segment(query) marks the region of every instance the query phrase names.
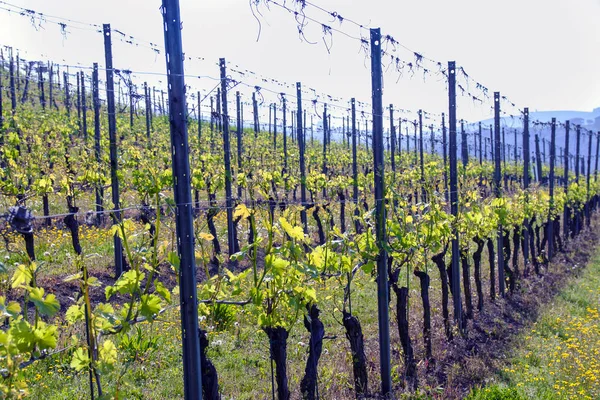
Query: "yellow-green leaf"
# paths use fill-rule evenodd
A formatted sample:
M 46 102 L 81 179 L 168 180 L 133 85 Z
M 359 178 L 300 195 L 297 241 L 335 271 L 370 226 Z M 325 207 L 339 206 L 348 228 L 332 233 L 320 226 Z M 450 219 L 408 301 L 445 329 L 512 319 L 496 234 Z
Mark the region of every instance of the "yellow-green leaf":
M 84 348 L 79 348 L 73 353 L 73 357 L 69 366 L 79 372 L 88 367 L 90 363 L 90 359 L 87 352 Z

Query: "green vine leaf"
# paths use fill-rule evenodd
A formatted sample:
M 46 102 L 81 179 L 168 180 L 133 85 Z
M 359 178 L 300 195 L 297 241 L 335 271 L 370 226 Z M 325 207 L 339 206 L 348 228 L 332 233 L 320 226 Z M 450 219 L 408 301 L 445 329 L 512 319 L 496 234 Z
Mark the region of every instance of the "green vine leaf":
M 70 365 L 70 367 L 74 369 L 78 372 L 88 368 L 90 364 L 90 359 L 86 349 L 79 347 L 74 353 Z
M 55 315 L 60 309 L 60 305 L 54 294 L 49 294 L 44 298 L 45 289 L 37 287 L 39 288 L 32 288 L 30 291 L 30 300 L 34 303 L 41 315 L 51 316 Z
M 142 305 L 140 310 L 140 314 L 145 317 L 149 320 L 152 320 L 161 309 L 161 302 L 159 297 L 153 294 L 143 295 L 141 297 Z

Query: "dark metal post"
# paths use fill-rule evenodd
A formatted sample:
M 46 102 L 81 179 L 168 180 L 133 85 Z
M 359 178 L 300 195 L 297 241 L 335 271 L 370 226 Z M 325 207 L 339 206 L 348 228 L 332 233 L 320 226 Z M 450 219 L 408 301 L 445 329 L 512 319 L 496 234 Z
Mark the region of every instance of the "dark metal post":
M 421 179 L 420 177 L 421 187 L 421 201 L 425 202 L 426 200 L 425 182 L 424 171 L 424 165 L 423 142 L 423 129 L 422 114 L 423 114 L 422 110 L 418 110 L 419 120 L 419 147 L 420 165 Z
M 517 129 L 514 129 L 514 155 L 515 167 L 517 166 L 518 162 L 518 156 L 517 137 Z
M 44 68 L 44 63 L 40 62 L 38 64 L 38 79 L 40 102 L 41 105 L 43 110 L 45 110 L 46 106 L 44 80 L 43 70 Z M 78 88 L 79 86 L 79 80 L 78 82 Z
M 277 148 L 277 108 L 275 102 L 273 105 L 273 149 L 276 150 Z
M 419 147 L 417 144 L 417 133 L 418 135 L 417 127 L 419 124 L 419 122 L 415 120 L 414 125 L 414 164 L 416 167 L 418 160 Z M 419 112 L 420 114 L 420 109 Z
M 343 144 L 346 145 L 346 123 L 345 125 L 346 120 L 345 117 L 342 117 L 342 134 Z
M 51 108 L 55 106 L 53 88 L 53 74 L 54 76 L 53 68 L 53 64 L 52 64 L 48 61 L 49 81 L 49 90 L 48 88 L 49 94 L 49 107 Z
M 466 169 L 469 161 L 468 150 L 468 141 L 466 132 L 464 129 L 464 120 L 461 119 L 460 123 L 461 127 L 461 155 L 462 163 L 466 174 Z
M 230 124 L 228 112 L 227 95 L 227 87 L 226 62 L 224 58 L 220 58 L 219 62 L 220 66 L 221 92 L 223 138 L 225 177 L 226 211 L 227 219 L 227 227 L 228 247 L 229 255 L 235 254 L 236 246 L 237 239 L 233 220 L 232 183 L 231 163 L 230 136 Z
M 430 153 L 433 155 L 435 152 L 435 142 L 434 129 L 433 125 L 430 125 L 430 145 L 431 145 L 430 149 Z
M 301 198 L 301 204 L 302 208 L 301 213 L 301 220 L 305 233 L 308 233 L 308 227 L 306 209 L 306 182 L 305 159 L 305 137 L 303 128 L 302 107 L 301 86 L 301 82 L 296 82 L 297 102 L 297 135 L 299 148 L 300 168 Z
M 327 135 L 328 127 L 327 108 L 327 104 L 324 104 L 323 119 L 323 155 L 322 168 L 322 172 L 327 178 L 327 142 L 328 144 Z M 324 186 L 323 191 L 323 197 L 326 198 L 326 189 Z
M 332 127 L 331 120 L 331 114 L 328 114 L 328 121 L 327 138 L 328 146 L 330 149 L 331 141 L 331 125 Z
M 570 126 L 570 122 L 568 119 L 565 124 L 565 145 L 563 157 L 564 157 L 564 171 L 563 186 L 566 199 L 568 195 L 569 183 L 569 142 Z M 568 241 L 569 226 L 570 214 L 568 204 L 569 203 L 565 202 L 563 216 L 563 240 Z
M 198 145 L 200 149 L 201 138 L 202 126 L 202 119 L 201 102 L 202 98 L 201 97 L 200 91 L 198 91 L 197 94 L 197 98 L 198 118 Z M 153 104 L 157 104 L 154 102 L 156 101 L 154 97 L 155 91 L 153 87 Z
M 563 156 L 563 148 L 561 145 L 558 149 L 558 153 L 557 157 L 558 157 L 557 165 L 562 166 L 564 166 L 564 160 L 562 160 Z
M 479 148 L 479 160 L 481 166 L 483 160 L 482 141 L 482 129 L 481 122 L 479 122 L 478 126 L 478 130 Z
M 270 137 L 272 133 L 271 123 L 272 117 L 272 104 L 269 104 L 269 108 L 268 125 L 268 131 Z
M 344 143 L 345 146 L 346 144 L 346 139 L 349 139 L 346 134 L 346 117 L 342 117 L 342 140 Z M 345 147 L 348 149 L 351 147 Z
M 395 146 L 396 146 L 394 121 L 393 106 L 391 103 L 389 107 L 390 115 L 390 124 L 391 146 L 391 165 L 392 171 L 396 172 L 395 171 L 396 169 L 395 160 Z
M 155 86 L 154 88 L 153 86 L 154 97 L 155 95 L 154 103 L 156 107 L 157 116 L 158 115 L 162 115 L 163 113 L 162 105 L 161 103 L 161 99 L 160 94 L 161 96 L 161 90 L 156 90 Z M 156 96 L 157 92 L 159 94 L 158 103 L 156 100 Z
M 84 141 L 87 142 L 87 103 L 85 83 L 85 75 L 82 71 L 80 75 L 81 77 L 81 99 L 82 121 L 82 129 L 83 133 Z M 52 107 L 52 103 L 50 100 L 50 108 Z M 50 86 L 51 88 L 51 81 Z
M 556 146 L 555 148 L 556 125 L 556 118 L 552 118 L 551 127 L 550 157 L 549 186 L 549 191 L 550 201 L 548 221 L 548 259 L 551 260 L 554 255 L 554 219 L 553 215 L 554 207 L 554 192 L 555 170 L 554 172 L 555 164 L 555 154 Z
M 100 110 L 99 87 L 99 79 L 98 64 L 94 62 L 93 67 L 92 87 L 93 97 L 94 121 L 95 156 L 97 164 L 101 164 L 101 147 Z M 99 227 L 104 223 L 104 209 L 103 205 L 104 191 L 102 184 L 98 184 L 96 187 L 96 222 Z
M 238 174 L 242 173 L 242 148 L 243 142 L 242 133 L 243 133 L 241 117 L 241 96 L 239 90 L 236 93 L 236 99 L 237 127 L 236 131 L 237 137 L 237 160 L 238 168 L 237 172 Z M 242 199 L 242 187 L 238 181 L 237 188 L 237 193 L 238 199 Z
M 491 159 L 489 159 L 493 162 L 495 162 L 495 153 L 494 155 L 495 150 L 495 146 L 494 141 L 495 143 L 493 129 L 493 125 L 490 125 L 490 147 Z
M 358 179 L 357 156 L 357 140 L 356 117 L 355 98 L 351 98 L 351 103 L 352 132 L 352 162 L 353 184 L 353 205 L 355 208 L 354 212 L 354 216 L 357 217 L 361 214 L 358 209 Z M 356 233 L 360 233 L 360 225 L 356 218 L 354 224 Z
M 4 124 L 3 103 L 3 96 L 4 90 L 3 81 L 4 65 L 4 61 L 3 54 L 1 54 L 0 63 L 0 146 L 4 146 Z M 4 163 L 0 163 L 0 166 L 4 167 Z
M 121 109 L 120 108 L 122 101 L 122 94 L 121 83 L 120 79 L 117 83 L 117 93 L 116 102 L 117 108 Z
M 149 142 L 150 142 L 151 132 L 150 111 L 150 92 L 148 87 L 147 82 L 144 82 L 144 86 L 145 108 L 146 130 L 146 134 L 148 141 Z
M 244 129 L 245 128 L 244 123 L 244 103 L 241 103 L 241 120 L 242 134 Z
M 80 81 L 80 77 L 79 72 L 76 72 L 75 76 L 77 85 L 76 86 L 77 91 L 76 92 L 76 100 L 77 116 L 79 131 L 80 136 L 82 132 L 81 127 L 82 129 L 81 114 L 81 102 Z
M 63 72 L 63 79 L 65 94 L 65 100 L 64 100 L 67 113 L 67 116 L 70 117 L 71 102 L 70 95 L 69 80 L 68 78 L 69 76 L 67 71 Z
M 159 110 L 159 105 L 156 100 L 156 90 L 154 86 L 152 88 L 152 103 L 153 107 L 152 108 L 153 114 L 156 114 Z M 198 98 L 198 101 L 200 101 L 200 95 Z
M 447 156 L 447 133 L 445 123 L 445 113 L 442 113 L 442 151 L 443 155 L 444 175 L 444 179 L 445 199 L 447 203 L 449 201 L 448 184 Z M 454 108 L 456 105 L 454 102 Z
M 579 183 L 580 167 L 580 146 L 581 130 L 581 126 L 577 124 L 576 129 L 576 149 L 575 168 L 576 182 Z
M 485 149 L 484 150 L 484 155 L 487 162 L 488 159 L 488 148 L 489 138 L 484 138 L 484 145 Z M 489 154 L 490 156 L 489 160 L 490 158 L 491 160 L 491 150 Z
M 12 54 L 12 47 L 10 53 L 9 76 L 9 80 L 11 99 L 11 109 L 13 118 L 12 120 L 14 124 L 14 118 L 17 106 L 17 97 L 15 83 L 15 73 L 14 60 Z
M 311 145 L 315 144 L 314 143 L 314 128 L 313 117 L 311 114 Z
M 589 131 L 588 147 L 587 166 L 586 171 L 587 169 L 586 182 L 587 189 L 586 196 L 586 203 L 585 207 L 586 219 L 587 223 L 585 224 L 589 227 L 591 223 L 590 202 L 591 195 L 590 190 L 591 165 L 592 144 L 593 132 Z
M 200 350 L 200 342 L 198 338 L 198 325 L 196 272 L 194 244 L 193 208 L 191 192 L 188 137 L 187 130 L 185 88 L 179 0 L 162 0 L 162 6 L 165 34 L 165 41 L 169 94 L 169 113 L 172 153 L 172 166 L 174 178 L 174 198 L 176 205 L 176 222 L 177 246 L 180 259 L 180 302 L 183 349 L 183 371 L 185 400 L 202 400 L 202 388 Z
M 21 81 L 20 76 L 20 57 L 18 52 L 17 51 L 16 62 L 16 90 L 19 91 L 20 91 L 21 87 L 20 85 Z M 12 46 L 10 49 L 11 57 L 11 61 L 12 59 Z
M 254 124 L 254 128 L 255 138 L 257 137 L 259 130 L 259 125 L 258 110 L 258 106 L 256 98 L 256 92 L 253 92 L 252 96 L 253 108 Z
M 215 112 L 214 107 L 214 99 L 211 95 L 210 100 L 210 122 L 211 142 L 211 149 L 212 147 L 212 141 L 214 130 L 214 116 Z
M 287 164 L 288 166 L 287 159 L 287 102 L 286 98 L 282 94 L 283 110 L 282 109 L 283 117 L 283 121 L 282 119 L 283 127 L 283 141 L 284 163 L 284 171 L 283 169 L 284 176 L 287 172 Z
M 118 173 L 118 161 L 116 137 L 116 118 L 114 88 L 114 74 L 112 56 L 112 37 L 110 24 L 103 24 L 104 38 L 106 73 L 106 90 L 108 114 L 109 134 L 110 165 L 111 175 L 111 185 L 114 219 L 116 223 L 121 223 L 121 218 Z M 120 276 L 123 271 L 123 250 L 120 237 L 116 234 L 114 236 L 115 258 L 115 277 Z
M 506 128 L 502 127 L 502 142 L 501 146 L 502 156 L 502 176 L 505 188 L 508 187 L 508 178 L 506 162 L 507 154 L 507 147 L 505 135 L 505 129 Z M 510 158 L 510 148 L 509 146 L 508 152 Z
M 501 148 L 500 113 L 500 92 L 494 92 L 494 113 L 495 149 L 495 161 L 494 180 L 495 194 L 496 198 L 502 198 L 501 168 Z M 505 294 L 504 258 L 504 245 L 503 240 L 504 234 L 502 225 L 499 223 L 497 235 L 497 246 L 498 268 L 499 292 L 503 297 Z
M 501 150 L 502 154 L 503 168 L 506 169 L 506 144 L 505 129 L 503 126 L 501 131 L 502 135 L 502 139 Z
M 384 165 L 383 140 L 383 120 L 382 87 L 381 42 L 380 28 L 370 29 L 372 88 L 373 128 L 374 181 L 375 191 L 376 213 L 377 220 L 376 224 L 377 240 L 379 248 L 377 263 L 378 309 L 381 381 L 381 390 L 384 397 L 390 395 L 392 390 L 391 381 L 390 347 L 389 318 L 389 289 L 387 271 L 386 228 Z
M 129 118 L 130 130 L 130 134 L 133 134 L 134 120 L 134 86 L 132 82 L 131 76 L 129 76 L 128 84 L 129 88 Z
M 594 179 L 595 183 L 597 181 L 598 175 L 599 157 L 600 153 L 600 132 L 596 132 L 596 153 L 595 162 Z
M 543 177 L 542 162 L 540 154 L 539 137 L 536 133 L 535 138 L 535 147 L 536 155 L 537 175 L 537 179 L 538 183 L 543 183 Z
M 476 132 L 472 132 L 471 134 L 473 138 L 473 143 L 472 150 L 473 148 L 473 153 L 475 160 L 477 160 L 478 152 L 478 133 Z
M 386 144 L 386 148 L 384 148 L 384 151 L 391 152 L 390 145 L 391 147 L 391 134 L 389 128 L 384 131 L 384 140 Z
M 402 152 L 402 146 L 401 148 L 402 142 L 402 130 L 401 132 L 402 124 L 402 120 L 400 117 L 398 120 L 398 132 L 397 141 L 398 157 L 400 157 Z
M 457 141 L 456 108 L 456 69 L 454 61 L 449 61 L 448 66 L 449 104 L 449 153 L 450 175 L 450 197 L 451 213 L 455 219 L 458 217 L 458 194 L 457 159 Z M 463 330 L 462 305 L 460 291 L 460 278 L 459 237 L 457 225 L 453 225 L 452 250 L 452 260 L 451 264 L 452 278 L 451 286 L 453 290 L 454 318 L 461 332 Z
M 219 86 L 217 89 L 216 104 L 217 120 L 216 118 L 217 128 L 218 132 L 222 132 L 222 118 L 221 113 L 222 115 L 221 100 L 221 89 Z
M 523 143 L 524 166 L 523 167 L 523 186 L 525 193 L 525 201 L 528 202 L 529 194 L 528 190 L 529 186 L 530 172 L 530 153 L 529 146 L 530 148 L 529 137 L 529 109 L 524 107 L 524 120 Z M 525 217 L 523 235 L 523 248 L 525 267 L 525 271 L 528 271 L 529 259 L 529 234 L 530 222 L 528 218 Z
M 153 100 L 151 96 L 151 89 L 149 86 L 147 89 L 147 99 L 148 109 L 150 124 L 150 128 L 153 129 L 153 103 L 154 105 Z M 198 113 L 197 111 L 198 120 L 200 117 L 200 108 L 198 108 Z
M 290 136 L 292 140 L 292 144 L 293 142 L 294 144 L 296 131 L 295 126 L 295 122 L 296 116 L 293 111 L 290 111 L 291 121 L 292 125 L 291 128 L 291 134 Z

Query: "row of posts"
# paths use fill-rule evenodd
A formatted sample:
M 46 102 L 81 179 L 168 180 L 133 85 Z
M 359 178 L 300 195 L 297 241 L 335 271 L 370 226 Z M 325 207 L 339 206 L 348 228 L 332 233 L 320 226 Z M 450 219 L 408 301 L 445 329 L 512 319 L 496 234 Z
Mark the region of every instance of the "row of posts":
M 193 205 L 191 197 L 187 112 L 183 64 L 179 4 L 178 0 L 164 0 L 162 9 L 165 31 L 165 45 L 167 50 L 168 106 L 171 135 L 177 234 L 177 243 L 180 260 L 181 305 L 185 398 L 202 399 L 200 353 L 198 331 L 193 219 Z M 387 280 L 386 221 L 384 174 L 385 168 L 384 150 L 381 51 L 380 29 L 371 29 L 372 114 L 373 118 L 372 140 L 374 171 L 374 196 L 376 212 L 376 236 L 379 247 L 377 266 L 378 309 L 381 383 L 382 395 L 389 395 L 392 389 L 391 378 L 389 316 L 389 289 Z M 117 222 L 121 221 L 118 174 L 114 75 L 110 24 L 105 24 L 103 28 L 105 52 L 111 183 L 113 214 Z M 233 253 L 236 240 L 232 214 L 233 204 L 229 118 L 227 103 L 226 59 L 220 59 L 221 86 L 218 101 L 221 109 L 220 122 L 223 133 L 225 164 L 225 181 L 229 253 Z M 449 93 L 449 183 L 444 172 L 450 203 L 451 214 L 456 217 L 458 210 L 456 87 L 456 67 L 454 62 L 448 62 Z M 302 226 L 307 230 L 306 206 L 305 133 L 301 93 L 301 83 L 296 83 L 297 104 L 295 134 L 300 152 L 301 212 Z M 502 198 L 501 155 L 507 154 L 501 148 L 500 107 L 500 93 L 496 92 L 494 98 L 493 158 L 495 163 L 494 176 L 494 195 Z M 454 289 L 454 316 L 459 329 L 463 329 L 460 295 L 459 252 L 459 237 L 455 226 L 452 241 L 452 285 Z M 94 121 L 95 157 L 100 162 L 100 106 L 98 82 L 98 65 L 94 64 L 92 82 Z M 353 201 L 358 202 L 356 151 L 357 143 L 356 101 L 351 99 L 351 118 L 346 127 L 351 130 L 353 169 Z M 528 189 L 530 168 L 529 133 L 529 113 L 526 107 L 524 114 L 523 148 L 524 164 L 523 188 Z M 548 180 L 552 208 L 555 179 L 556 120 L 552 118 L 550 146 L 550 170 Z M 323 111 L 323 173 L 327 174 L 327 151 L 331 138 L 328 127 L 327 108 L 326 104 Z M 397 143 L 393 117 L 393 107 L 390 106 L 390 133 L 392 169 L 395 170 L 395 151 L 402 148 L 400 131 Z M 242 111 L 239 91 L 236 95 L 237 121 L 238 168 L 241 168 L 242 130 Z M 567 122 L 563 164 L 565 168 L 563 184 L 568 189 L 569 157 L 569 123 Z M 119 236 L 114 236 L 116 275 L 123 271 L 123 251 Z M 504 256 L 502 251 L 497 251 L 499 291 L 504 296 Z M 419 142 L 421 178 L 423 180 L 423 113 L 419 112 Z M 467 166 L 469 156 L 467 136 L 461 123 L 462 163 Z M 536 134 L 536 156 L 538 181 L 543 177 L 538 138 Z M 16 99 L 12 61 L 10 71 L 12 110 L 16 110 Z M 580 127 L 577 126 L 576 176 L 579 180 Z M 592 140 L 590 136 L 587 161 L 587 183 L 589 194 Z M 82 73 L 78 81 L 78 104 L 85 96 L 85 86 Z M 258 134 L 259 124 L 256 99 L 253 95 L 254 132 Z M 552 224 L 549 224 L 548 257 L 553 256 Z M 102 187 L 96 190 L 97 211 L 102 212 Z M 150 110 L 150 89 L 144 85 L 145 109 Z M 498 250 L 503 248 L 503 228 L 499 225 L 497 239 Z M 284 150 L 287 144 L 285 100 L 283 130 Z M 87 132 L 86 107 L 82 105 L 83 120 L 82 131 Z M 446 166 L 446 129 L 443 125 L 443 153 Z M 147 134 L 150 138 L 151 111 L 146 113 Z M 479 126 L 479 160 L 482 161 L 482 134 Z M 67 89 L 65 103 L 68 113 L 70 109 L 70 98 Z M 50 84 L 50 105 L 55 104 Z M 513 156 L 517 159 L 516 133 Z M 596 149 L 596 172 L 598 168 L 598 143 Z M 68 75 L 64 74 L 64 83 L 68 88 Z M 201 117 L 198 111 L 199 135 L 201 128 Z M 274 123 L 274 145 L 277 127 Z M 42 89 L 42 105 L 46 106 Z M 434 135 L 431 131 L 433 151 Z M 276 121 L 276 109 L 272 113 Z M 241 189 L 238 185 L 238 198 Z M 410 145 L 407 139 L 407 151 Z

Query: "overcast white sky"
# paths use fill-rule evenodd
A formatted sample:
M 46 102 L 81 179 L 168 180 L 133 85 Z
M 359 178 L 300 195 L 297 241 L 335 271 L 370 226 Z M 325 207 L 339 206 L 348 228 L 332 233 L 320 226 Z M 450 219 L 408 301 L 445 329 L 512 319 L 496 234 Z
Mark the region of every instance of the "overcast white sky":
M 342 16 L 374 27 L 378 27 L 411 49 L 444 63 L 453 59 L 473 77 L 493 91 L 499 90 L 520 107 L 527 106 L 534 110 L 577 110 L 588 111 L 600 105 L 600 50 L 600 0 L 454 0 L 384 1 L 312 0 L 322 7 L 339 12 Z M 188 56 L 203 57 L 211 62 L 186 62 L 186 74 L 218 76 L 217 62 L 219 57 L 266 76 L 290 83 L 299 81 L 322 92 L 346 99 L 351 97 L 370 102 L 370 77 L 369 62 L 359 51 L 360 43 L 334 32 L 331 53 L 323 44 L 320 26 L 309 23 L 306 32 L 307 39 L 320 43 L 313 45 L 299 40 L 297 26 L 291 14 L 272 6 L 270 10 L 261 5 L 261 36 L 257 43 L 258 25 L 247 0 L 181 0 L 183 26 L 184 50 Z M 159 7 L 162 2 L 154 0 L 6 0 L 10 3 L 52 15 L 98 24 L 106 23 L 138 38 L 164 45 Z M 0 10 L 0 43 L 28 51 L 23 57 L 38 58 L 42 53 L 54 60 L 90 65 L 95 61 L 104 64 L 102 35 L 90 31 L 72 30 L 64 39 L 56 25 L 45 23 L 37 32 L 26 18 Z M 434 75 L 423 82 L 422 72 L 409 79 L 407 72 L 397 83 L 398 75 L 391 69 L 385 74 L 384 103 L 407 109 L 424 109 L 437 114 L 447 110 L 446 84 Z M 114 47 L 114 68 L 164 72 L 164 55 L 157 56 L 148 48 L 136 48 L 115 40 Z M 465 97 L 460 99 L 458 116 L 473 120 L 490 116 L 489 107 L 476 106 Z M 339 24 L 326 15 L 307 8 L 309 15 L 358 37 L 359 29 L 347 22 Z M 185 83 L 206 89 L 215 86 L 214 81 L 189 79 Z M 415 62 L 408 52 L 398 50 L 398 57 Z M 265 100 L 269 102 L 276 99 L 265 94 Z M 247 78 L 250 84 L 262 84 Z M 291 7 L 294 0 L 286 0 Z

